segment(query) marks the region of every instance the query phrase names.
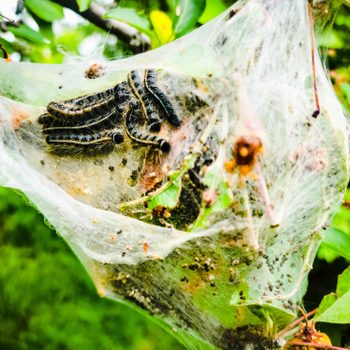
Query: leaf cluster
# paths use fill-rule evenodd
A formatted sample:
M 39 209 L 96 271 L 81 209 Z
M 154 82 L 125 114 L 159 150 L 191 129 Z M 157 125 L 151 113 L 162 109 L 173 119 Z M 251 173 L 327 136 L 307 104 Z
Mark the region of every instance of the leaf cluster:
M 112 35 L 108 36 L 105 31 L 83 18 L 87 10 L 93 11 L 93 5 L 99 3 L 91 0 L 25 0 L 23 13 L 15 15 L 14 11 L 5 14 L 13 19 L 13 23 L 8 22 L 2 26 L 2 34 L 0 31 L 0 44 L 17 59 L 47 63 L 61 63 L 70 56 L 87 55 L 84 47 L 89 46 L 88 55 L 103 55 L 107 58 L 116 58 L 132 54 L 127 44 Z M 151 39 L 151 48 L 156 48 L 184 35 L 213 18 L 226 9 L 234 0 L 229 1 L 219 0 L 150 0 L 144 1 L 124 0 L 109 6 L 104 6 L 105 13 L 100 20 L 115 20 L 126 23 Z M 66 8 L 76 9 L 76 14 Z M 67 19 L 67 14 L 72 20 Z M 0 15 L 2 10 L 0 5 Z

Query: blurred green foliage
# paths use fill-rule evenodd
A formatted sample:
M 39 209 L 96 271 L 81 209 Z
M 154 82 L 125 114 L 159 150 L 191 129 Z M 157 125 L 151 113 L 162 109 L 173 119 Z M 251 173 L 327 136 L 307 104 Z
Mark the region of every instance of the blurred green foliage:
M 330 75 L 336 92 L 342 103 L 348 112 L 350 112 L 350 85 L 349 81 L 350 75 L 350 2 L 348 7 L 344 5 L 333 10 L 334 18 L 332 17 L 331 25 L 329 26 L 319 35 L 318 42 L 327 57 L 328 67 L 330 71 Z
M 106 32 L 80 17 L 72 11 L 59 5 L 60 1 L 36 0 L 25 0 L 25 15 L 17 17 L 12 13 L 5 12 L 7 16 L 15 20 L 24 18 L 22 23 L 15 25 L 7 22 L 2 35 L 0 35 L 0 42 L 10 54 L 16 52 L 16 56 L 23 61 L 27 61 L 47 63 L 61 63 L 72 57 L 85 54 L 83 48 L 85 43 L 92 39 L 88 55 L 104 55 L 107 59 L 118 58 L 132 54 L 127 45 Z M 117 6 L 108 6 L 104 15 L 104 19 L 115 19 L 129 24 L 150 37 L 152 49 L 165 44 L 191 31 L 200 25 L 205 23 L 219 14 L 235 1 L 231 0 L 148 0 L 144 1 L 128 0 L 121 0 Z M 78 0 L 77 4 L 81 10 L 86 10 L 92 0 Z M 76 0 L 69 0 L 65 2 L 73 2 Z M 0 4 L 0 14 L 2 9 Z
M 72 252 L 61 238 L 45 224 L 43 217 L 33 208 L 27 205 L 25 200 L 13 190 L 0 187 L 0 349 L 13 350 L 52 349 L 118 350 L 125 349 L 145 350 L 160 349 L 182 349 L 181 345 L 173 338 L 155 324 L 126 305 L 100 298 L 86 272 Z
M 183 349 L 180 344 L 156 325 L 129 307 L 99 298 L 84 269 L 60 237 L 46 225 L 42 216 L 34 209 L 26 204 L 25 200 L 13 190 L 1 188 L 0 196 L 0 349 L 12 350 L 23 349 L 138 349 L 142 350 L 161 349 Z M 0 13 L 15 20 L 23 20 L 15 25 L 4 19 L 0 26 L 0 43 L 15 60 L 49 63 L 60 63 L 83 56 L 104 56 L 107 60 L 133 54 L 127 44 L 59 5 L 62 1 L 26 0 L 24 13 L 16 17 L 13 7 L 11 12 L 0 3 Z M 121 0 L 117 8 L 111 1 L 100 1 L 103 5 L 107 3 L 105 17 L 125 22 L 149 36 L 153 49 L 181 36 L 212 19 L 232 4 L 235 0 Z M 337 277 L 350 263 L 350 192 L 347 193 L 344 204 L 335 216 L 332 227 L 326 231 L 324 241 L 320 247 L 314 269 L 310 274 L 308 290 L 304 299 L 305 307 L 310 308 L 317 307 L 323 296 L 336 290 Z M 332 7 L 332 1 L 331 6 L 322 8 L 328 24 L 318 37 L 322 52 L 327 59 L 331 78 L 334 88 L 345 108 L 350 112 L 350 8 L 344 5 Z M 330 335 L 335 345 L 350 346 L 350 327 L 325 324 L 320 327 Z M 78 0 L 75 4 L 82 11 L 87 11 L 93 0 Z

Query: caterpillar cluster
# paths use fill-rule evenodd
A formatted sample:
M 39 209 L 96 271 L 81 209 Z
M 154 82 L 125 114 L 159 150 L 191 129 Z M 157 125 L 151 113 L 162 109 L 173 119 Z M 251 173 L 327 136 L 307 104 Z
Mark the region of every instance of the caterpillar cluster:
M 46 112 L 39 117 L 38 121 L 42 126 L 42 131 L 45 136 L 46 143 L 50 146 L 49 151 L 57 155 L 84 155 L 91 156 L 104 154 L 112 152 L 116 145 L 123 143 L 125 136 L 134 142 L 143 146 L 149 146 L 165 152 L 170 152 L 171 144 L 153 133 L 159 132 L 164 119 L 173 126 L 178 127 L 181 123 L 181 119 L 176 113 L 172 104 L 164 92 L 158 87 L 156 72 L 152 70 L 146 70 L 142 81 L 137 71 L 134 70 L 128 73 L 127 80 L 120 83 L 115 86 L 104 91 L 59 102 L 53 101 L 48 104 Z M 147 123 L 150 133 L 137 129 L 141 123 Z

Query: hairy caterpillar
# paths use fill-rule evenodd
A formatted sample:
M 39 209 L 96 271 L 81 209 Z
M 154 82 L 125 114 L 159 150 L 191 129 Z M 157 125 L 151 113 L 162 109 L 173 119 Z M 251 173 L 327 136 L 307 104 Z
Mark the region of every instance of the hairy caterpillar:
M 92 134 L 66 133 L 53 133 L 46 136 L 46 141 L 50 147 L 51 152 L 58 155 L 68 155 L 73 154 L 77 155 L 82 154 L 87 154 L 91 156 L 108 153 L 114 149 L 115 145 L 124 142 L 124 137 L 121 130 L 115 129 Z
M 47 112 L 39 117 L 38 122 L 43 125 L 42 131 L 46 136 L 46 142 L 49 146 L 52 153 L 60 155 L 96 155 L 113 151 L 116 144 L 122 143 L 124 139 L 123 133 L 119 131 L 112 132 L 115 128 L 125 128 L 124 133 L 133 141 L 141 145 L 153 147 L 169 153 L 170 147 L 169 142 L 157 136 L 138 130 L 144 119 L 147 123 L 151 132 L 159 132 L 162 122 L 155 110 L 149 97 L 158 101 L 158 107 L 162 109 L 167 121 L 174 126 L 180 125 L 181 121 L 169 100 L 156 84 L 156 74 L 154 70 L 146 70 L 144 74 L 143 86 L 137 71 L 133 70 L 128 74 L 127 79 L 114 87 L 97 93 L 57 102 L 50 102 L 47 107 Z
M 107 112 L 117 105 L 119 113 L 123 111 L 125 106 L 125 102 L 130 101 L 130 93 L 127 87 L 127 82 L 123 82 L 105 91 L 89 95 L 86 95 L 76 98 L 60 102 L 50 102 L 47 107 L 48 114 L 40 115 L 38 122 L 42 124 L 46 124 L 51 123 L 55 126 L 71 125 L 75 125 L 78 123 L 84 124 L 84 122 L 101 114 Z
M 144 77 L 144 83 L 145 87 L 150 94 L 157 100 L 162 108 L 169 123 L 174 126 L 178 126 L 181 124 L 181 120 L 176 113 L 171 103 L 167 97 L 160 89 L 157 85 L 156 80 L 156 72 L 153 70 L 146 70 Z
M 148 121 L 150 131 L 157 132 L 160 130 L 161 122 L 159 118 L 156 114 L 150 101 L 143 87 L 139 76 L 137 72 L 133 70 L 128 75 L 128 82 L 131 90 L 134 95 L 140 104 L 142 112 L 144 116 Z
M 155 135 L 145 134 L 139 131 L 135 127 L 135 123 L 134 121 L 135 117 L 133 114 L 133 110 L 135 106 L 131 102 L 128 108 L 125 113 L 125 120 L 126 132 L 130 139 L 138 143 L 143 145 L 152 146 L 159 149 L 164 152 L 169 152 L 171 147 L 169 143 L 165 140 Z

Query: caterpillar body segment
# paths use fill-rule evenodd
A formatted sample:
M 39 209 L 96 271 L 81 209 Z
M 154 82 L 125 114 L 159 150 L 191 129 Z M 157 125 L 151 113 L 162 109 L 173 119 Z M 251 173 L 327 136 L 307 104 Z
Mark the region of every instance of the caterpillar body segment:
M 95 156 L 112 152 L 117 144 L 121 143 L 125 140 L 121 130 L 109 130 L 93 134 L 87 134 L 71 133 L 67 134 L 61 133 L 53 133 L 46 136 L 46 142 L 49 146 L 51 152 L 57 155 L 75 155 L 79 154 L 84 155 Z
M 115 86 L 114 89 L 115 100 L 116 104 L 122 104 L 129 101 L 131 97 L 130 90 L 128 89 L 128 85 L 126 81 L 123 81 Z
M 180 125 L 182 121 L 176 113 L 171 103 L 165 94 L 161 90 L 157 85 L 157 81 L 156 72 L 153 70 L 146 70 L 144 77 L 144 85 L 148 92 L 157 100 L 163 111 L 168 122 L 172 125 L 176 127 Z
M 79 120 L 83 121 L 89 118 L 92 118 L 102 114 L 108 113 L 112 109 L 116 107 L 120 112 L 124 109 L 126 104 L 131 99 L 130 92 L 125 81 L 114 87 L 101 92 L 72 99 L 59 102 L 50 102 L 47 107 L 47 110 L 50 115 L 60 123 L 69 125 L 73 125 Z
M 151 134 L 146 134 L 136 129 L 135 124 L 132 104 L 130 104 L 129 107 L 125 113 L 125 126 L 126 132 L 130 139 L 142 145 L 149 146 L 160 149 L 161 151 L 166 153 L 170 151 L 171 146 L 170 146 L 169 142 L 155 135 Z
M 132 92 L 138 101 L 141 107 L 142 113 L 145 118 L 148 122 L 150 131 L 155 132 L 159 132 L 161 125 L 161 121 L 155 112 L 153 107 L 143 87 L 139 76 L 136 70 L 132 70 L 128 75 L 128 83 Z
M 53 118 L 52 117 L 49 113 L 45 113 L 41 115 L 40 115 L 38 119 L 38 123 L 43 125 L 47 125 L 50 124 Z
M 58 102 L 53 101 L 48 104 L 47 109 L 48 113 L 55 118 L 60 118 L 73 119 L 77 117 L 84 117 L 95 114 L 102 113 L 115 105 L 114 87 L 105 91 L 90 95 L 87 95 L 73 99 L 64 101 Z
M 55 119 L 51 118 L 51 120 L 47 120 L 43 128 L 43 132 L 45 134 L 57 131 L 64 131 L 86 130 L 90 129 L 95 130 L 100 130 L 112 128 L 121 122 L 121 113 L 118 112 L 115 106 L 108 111 L 103 114 L 97 116 L 92 118 L 84 119 L 80 120 L 74 125 L 67 125 L 64 123 L 60 123 Z

